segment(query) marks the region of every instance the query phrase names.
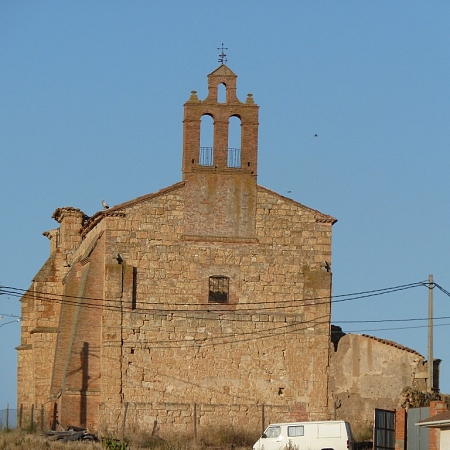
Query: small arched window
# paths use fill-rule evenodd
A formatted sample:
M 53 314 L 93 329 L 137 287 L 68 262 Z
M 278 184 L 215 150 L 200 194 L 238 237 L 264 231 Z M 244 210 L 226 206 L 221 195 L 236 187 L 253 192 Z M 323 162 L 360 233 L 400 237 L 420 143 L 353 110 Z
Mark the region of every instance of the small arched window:
M 226 103 L 226 86 L 224 83 L 220 83 L 218 86 L 218 100 L 217 98 L 218 103 Z
M 227 303 L 229 299 L 229 278 L 225 276 L 214 275 L 209 277 L 209 296 L 208 301 L 215 303 Z

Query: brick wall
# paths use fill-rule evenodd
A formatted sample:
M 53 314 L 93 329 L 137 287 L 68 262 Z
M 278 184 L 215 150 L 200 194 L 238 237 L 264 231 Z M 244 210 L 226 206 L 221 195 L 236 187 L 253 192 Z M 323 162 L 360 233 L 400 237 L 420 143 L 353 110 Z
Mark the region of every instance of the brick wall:
M 407 420 L 407 413 L 404 408 L 396 409 L 395 422 L 395 450 L 405 450 L 406 444 Z
M 429 431 L 430 432 L 429 437 L 429 450 L 440 450 L 440 445 L 439 441 L 440 433 L 440 428 L 430 428 Z M 442 401 L 430 401 L 430 417 L 433 417 L 443 412 L 448 410 L 446 402 Z

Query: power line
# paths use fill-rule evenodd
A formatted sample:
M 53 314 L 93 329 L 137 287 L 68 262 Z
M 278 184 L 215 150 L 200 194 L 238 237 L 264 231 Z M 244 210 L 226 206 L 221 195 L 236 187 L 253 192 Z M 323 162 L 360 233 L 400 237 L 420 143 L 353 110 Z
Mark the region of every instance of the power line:
M 424 318 L 420 318 L 398 319 L 391 319 L 369 320 L 357 320 L 353 321 L 351 320 L 333 321 L 333 323 L 377 323 L 398 322 L 402 322 L 421 321 L 428 320 L 428 317 Z M 450 316 L 443 316 L 439 317 L 433 317 L 433 320 L 439 320 L 450 319 Z
M 18 319 L 6 322 L 2 324 L 0 324 L 0 328 L 8 324 L 20 322 L 21 320 L 20 318 Z
M 153 341 L 147 340 L 127 341 L 127 344 L 132 344 L 143 345 L 141 344 L 151 345 L 151 349 L 172 348 L 186 347 L 190 347 L 194 344 L 204 347 L 238 343 L 270 338 L 276 336 L 296 333 L 312 327 L 314 328 L 320 325 L 329 324 L 328 320 L 320 321 L 316 320 L 322 319 L 326 316 L 322 316 L 302 323 L 296 322 L 263 330 L 257 330 L 249 332 L 235 333 L 229 333 L 215 336 L 198 338 L 190 340 L 186 340 L 185 338 L 165 340 L 166 341 L 157 340 Z M 294 328 L 298 326 L 302 326 L 299 328 Z M 261 333 L 262 335 L 254 336 Z M 177 346 L 173 344 L 178 343 Z
M 0 311 L 0 320 L 3 317 L 10 317 L 15 318 L 19 318 L 22 316 L 12 315 L 14 314 L 1 313 Z
M 256 302 L 260 305 L 276 303 L 276 308 L 270 308 L 263 307 L 258 309 L 254 308 L 239 308 L 238 310 L 222 309 L 216 305 L 192 305 L 197 309 L 140 308 L 125 307 L 121 304 L 116 306 L 111 304 L 103 305 L 99 304 L 81 303 L 80 300 L 95 301 L 103 301 L 103 299 L 87 297 L 58 295 L 59 298 L 50 297 L 45 293 L 38 291 L 23 290 L 18 288 L 0 286 L 0 294 L 9 294 L 15 296 L 33 295 L 33 298 L 38 300 L 55 302 L 70 306 L 88 308 L 93 308 L 101 310 L 105 309 L 143 314 L 171 315 L 183 319 L 191 318 L 197 314 L 202 314 L 196 319 L 227 321 L 254 321 L 254 319 L 247 314 L 262 313 L 268 313 L 281 316 L 277 311 L 283 308 L 295 308 L 303 305 L 292 305 L 293 301 L 289 300 L 289 305 L 280 305 L 276 301 L 264 302 Z M 350 298 L 335 301 L 353 300 L 360 298 L 365 298 L 369 296 L 387 294 L 401 290 L 414 288 L 427 285 L 426 281 L 407 284 L 386 288 L 334 296 L 340 298 L 345 296 Z M 335 323 L 369 323 L 372 321 L 332 321 Z M 303 317 L 303 314 L 295 314 L 291 313 L 283 317 L 286 321 L 287 318 Z M 391 319 L 395 321 L 427 320 L 418 318 L 419 319 L 403 319 L 399 320 Z M 318 306 L 323 303 L 315 303 L 302 306 Z M 152 302 L 154 304 L 161 305 L 160 303 Z M 377 322 L 385 322 L 383 319 Z M 309 299 L 310 302 L 315 299 Z M 37 299 L 35 294 L 38 294 Z
M 419 326 L 403 327 L 397 327 L 383 328 L 373 329 L 353 330 L 347 330 L 347 334 L 356 333 L 368 332 L 381 331 L 393 331 L 398 330 L 413 329 L 424 328 L 428 328 L 428 325 L 417 325 Z M 450 323 L 447 323 L 443 324 L 434 324 L 435 327 L 444 326 L 450 326 Z M 422 320 L 426 320 L 428 319 L 424 319 Z
M 246 311 L 253 312 L 268 309 L 268 310 L 298 307 L 300 303 L 308 303 L 302 306 L 319 306 L 324 304 L 348 301 L 352 301 L 373 296 L 382 295 L 413 288 L 426 286 L 426 281 L 413 283 L 386 288 L 339 295 L 335 296 L 317 297 L 302 299 L 278 300 L 252 302 L 252 307 L 246 308 L 242 308 L 242 303 L 237 311 L 242 312 Z M 5 294 L 15 297 L 26 297 L 28 294 L 37 300 L 59 302 L 69 304 L 79 304 L 78 300 L 84 300 L 98 302 L 111 302 L 120 300 L 67 295 L 25 290 L 12 287 L 0 286 L 0 295 Z M 99 308 L 123 309 L 124 305 L 85 304 L 84 307 Z M 221 309 L 215 304 L 213 310 L 229 312 L 228 308 Z M 147 305 L 162 305 L 162 302 L 146 302 Z M 188 306 L 184 303 L 172 303 L 171 306 Z M 191 311 L 191 309 L 185 310 L 177 308 L 174 310 L 167 310 L 176 312 L 185 311 Z M 149 308 L 135 308 L 143 312 L 153 310 Z M 195 307 L 203 307 L 207 305 L 194 304 Z M 275 307 L 261 306 L 259 305 L 271 305 L 272 303 Z M 132 306 L 124 309 L 136 310 Z M 322 302 L 317 302 L 317 300 L 327 300 Z M 70 299 L 77 299 L 75 303 Z
M 199 305 L 191 305 L 199 309 L 188 309 L 144 308 L 125 308 L 121 305 L 94 305 L 86 303 L 80 303 L 81 300 L 92 301 L 103 301 L 103 299 L 77 296 L 70 296 L 60 295 L 49 297 L 47 292 L 24 290 L 17 288 L 0 286 L 0 295 L 4 294 L 22 297 L 26 294 L 33 295 L 38 294 L 37 299 L 43 301 L 51 301 L 70 306 L 90 308 L 115 310 L 123 312 L 131 312 L 141 314 L 154 314 L 160 316 L 166 315 L 181 319 L 214 320 L 225 322 L 238 322 L 255 321 L 252 317 L 245 318 L 249 315 L 260 312 L 276 316 L 283 317 L 276 310 L 287 308 L 295 308 L 299 306 L 317 306 L 324 303 L 316 303 L 305 305 L 293 305 L 294 300 L 288 300 L 289 305 L 278 305 L 278 301 L 256 302 L 257 306 L 276 303 L 275 307 L 270 309 L 266 307 L 257 309 L 253 308 L 245 308 L 237 310 L 223 309 L 213 307 L 209 304 Z M 407 289 L 429 285 L 426 281 L 418 282 L 386 288 L 340 295 L 331 297 L 339 300 L 330 300 L 335 302 L 353 300 L 371 296 L 387 294 Z M 331 321 L 334 324 L 381 323 L 422 321 L 428 318 L 408 318 L 402 319 L 361 320 Z M 294 318 L 303 316 L 303 314 L 291 314 L 284 316 L 285 322 Z M 432 283 L 449 297 L 450 293 L 436 283 Z M 307 301 L 319 300 L 330 297 L 319 297 L 302 300 Z M 395 328 L 387 328 L 384 330 L 415 328 L 417 327 L 397 327 Z M 434 317 L 435 320 L 449 319 L 450 317 L 444 316 L 442 317 Z M 140 327 L 124 327 L 118 326 L 109 328 L 125 328 L 134 329 Z M 152 302 L 151 304 L 160 305 L 160 303 Z M 19 319 L 19 316 L 8 315 Z M 377 329 L 365 331 L 380 331 Z M 305 322 L 291 322 L 300 324 Z M 186 306 L 185 302 L 179 305 Z M 61 324 L 59 320 L 55 325 Z M 344 299 L 341 297 L 349 297 Z

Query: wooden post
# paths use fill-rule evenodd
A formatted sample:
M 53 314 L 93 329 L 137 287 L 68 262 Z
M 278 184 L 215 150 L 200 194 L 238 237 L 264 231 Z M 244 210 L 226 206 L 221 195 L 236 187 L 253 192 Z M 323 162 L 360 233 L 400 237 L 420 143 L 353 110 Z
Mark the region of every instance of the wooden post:
M 30 425 L 30 429 L 33 429 L 34 423 L 34 404 L 32 404 L 31 407 L 31 416 Z
M 123 416 L 122 432 L 122 441 L 124 440 L 125 434 L 126 423 L 127 413 L 129 403 L 127 401 L 125 404 L 124 417 Z
M 45 405 L 41 404 L 41 415 L 40 426 L 40 430 L 43 431 L 44 429 L 44 406 Z
M 197 406 L 195 402 L 194 404 L 193 416 L 194 426 L 194 444 L 196 447 L 197 441 Z
M 52 431 L 56 431 L 57 421 L 57 402 L 55 402 L 53 406 L 53 412 L 51 424 L 51 429 Z
M 265 406 L 263 403 L 262 408 L 262 429 L 261 433 L 264 433 L 265 429 Z
M 434 373 L 433 343 L 433 281 L 433 275 L 429 275 L 428 298 L 428 384 L 428 391 L 430 392 L 434 391 Z
M 8 432 L 9 426 L 9 405 L 7 402 L 6 407 L 6 429 Z

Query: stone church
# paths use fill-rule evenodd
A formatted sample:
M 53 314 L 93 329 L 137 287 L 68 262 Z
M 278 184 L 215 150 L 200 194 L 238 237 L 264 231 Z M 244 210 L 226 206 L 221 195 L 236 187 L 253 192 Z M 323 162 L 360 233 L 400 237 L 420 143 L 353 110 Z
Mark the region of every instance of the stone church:
M 101 431 L 152 430 L 156 424 L 162 434 L 166 430 L 192 431 L 207 425 L 241 425 L 259 431 L 264 422 L 330 418 L 329 361 L 331 300 L 331 235 L 335 219 L 257 184 L 258 142 L 258 109 L 250 93 L 242 103 L 237 97 L 236 75 L 223 63 L 208 76 L 208 96 L 201 101 L 194 90 L 184 106 L 182 168 L 182 181 L 154 192 L 98 212 L 89 217 L 74 207 L 60 207 L 52 214 L 59 226 L 43 234 L 50 239 L 50 256 L 34 278 L 22 301 L 21 343 L 18 349 L 18 402 L 24 414 L 35 404 L 37 411 L 45 411 L 45 424 L 78 425 Z M 238 117 L 241 127 L 241 149 L 228 148 L 229 118 Z M 200 147 L 201 123 L 205 115 L 213 118 L 214 136 L 210 147 Z M 223 102 L 218 99 L 218 88 L 226 90 Z

